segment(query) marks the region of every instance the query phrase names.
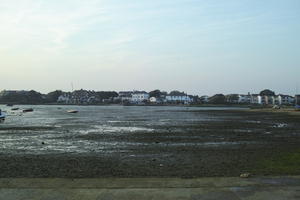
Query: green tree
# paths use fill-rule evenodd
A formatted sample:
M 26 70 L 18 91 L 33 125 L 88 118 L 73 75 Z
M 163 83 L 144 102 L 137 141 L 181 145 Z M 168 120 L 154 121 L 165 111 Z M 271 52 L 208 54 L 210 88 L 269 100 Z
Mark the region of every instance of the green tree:
M 222 94 L 217 94 L 209 98 L 209 103 L 214 104 L 224 104 L 225 102 L 225 96 Z
M 237 103 L 239 99 L 239 95 L 237 94 L 228 94 L 230 95 L 226 95 L 225 99 L 226 97 L 226 102 L 235 103 Z
M 13 91 L 3 92 L 0 98 L 0 102 L 2 103 L 23 104 L 35 104 L 42 103 L 43 101 L 42 94 L 33 90 L 29 91 Z
M 42 95 L 42 94 L 33 90 L 31 90 L 27 93 L 25 93 L 26 97 L 26 101 L 28 101 L 25 103 L 32 104 L 42 103 L 43 100 Z
M 51 92 L 46 95 L 46 102 L 49 103 L 53 103 L 57 102 L 59 96 L 60 96 L 64 93 L 60 90 L 56 90 L 52 92 Z
M 275 92 L 271 90 L 267 89 L 266 89 L 260 92 L 261 97 L 262 96 L 275 96 Z
M 149 92 L 149 96 L 152 97 L 157 97 L 155 98 L 161 97 L 162 93 L 161 91 L 157 89 L 158 90 L 156 90 Z
M 182 96 L 187 95 L 183 92 L 179 92 L 181 91 L 173 90 L 175 91 L 171 91 L 169 95 L 174 96 Z

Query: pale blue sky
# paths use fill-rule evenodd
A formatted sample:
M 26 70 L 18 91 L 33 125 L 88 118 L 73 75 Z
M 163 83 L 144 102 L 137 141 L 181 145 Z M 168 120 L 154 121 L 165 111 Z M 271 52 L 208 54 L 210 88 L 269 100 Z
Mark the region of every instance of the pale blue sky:
M 141 89 L 149 91 L 158 88 L 169 91 L 175 89 L 198 95 L 220 93 L 254 93 L 266 88 L 272 89 L 279 93 L 295 94 L 297 84 L 300 92 L 300 38 L 300 0 L 88 0 L 0 0 L 0 58 L 1 80 L 0 89 L 33 89 L 43 92 L 48 92 L 56 89 L 71 90 L 71 81 L 76 89 L 111 90 L 124 90 Z

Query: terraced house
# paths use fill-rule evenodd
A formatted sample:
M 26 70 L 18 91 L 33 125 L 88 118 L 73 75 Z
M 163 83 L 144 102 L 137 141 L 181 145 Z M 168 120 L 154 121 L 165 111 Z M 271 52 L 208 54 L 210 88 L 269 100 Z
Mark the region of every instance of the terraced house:
M 275 104 L 280 105 L 293 105 L 295 102 L 295 98 L 293 97 L 292 96 L 279 94 L 280 95 L 275 96 Z
M 143 101 L 148 101 L 149 97 L 149 93 L 148 93 L 144 91 L 133 91 L 132 95 L 131 102 L 138 103 L 145 102 Z
M 167 102 L 180 103 L 187 103 L 185 104 L 193 102 L 193 98 L 192 98 L 188 95 L 186 93 L 182 93 L 174 94 L 170 93 L 170 94 L 166 96 L 166 100 Z

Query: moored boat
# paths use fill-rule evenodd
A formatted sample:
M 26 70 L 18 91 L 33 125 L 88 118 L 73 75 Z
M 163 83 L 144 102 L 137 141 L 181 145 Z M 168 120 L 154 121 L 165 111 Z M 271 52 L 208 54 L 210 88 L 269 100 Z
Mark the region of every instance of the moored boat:
M 300 111 L 300 95 L 295 95 L 295 109 L 296 111 Z
M 0 122 L 3 122 L 5 119 L 5 115 L 0 109 Z
M 78 113 L 78 110 L 69 110 L 66 112 L 71 113 Z
M 33 109 L 31 108 L 27 108 L 29 109 L 23 109 L 23 112 L 33 112 Z

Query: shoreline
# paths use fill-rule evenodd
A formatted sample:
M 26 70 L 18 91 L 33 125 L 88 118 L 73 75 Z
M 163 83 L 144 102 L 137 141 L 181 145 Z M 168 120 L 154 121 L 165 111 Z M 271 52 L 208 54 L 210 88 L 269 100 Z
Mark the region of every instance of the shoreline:
M 47 103 L 39 104 L 26 104 L 18 103 L 12 104 L 13 106 L 7 106 L 7 104 L 5 103 L 0 103 L 0 105 L 11 107 L 15 106 L 16 105 L 45 105 L 64 106 L 110 106 L 108 105 L 115 106 L 181 106 L 200 107 L 249 107 L 252 105 L 244 104 L 130 104 L 126 105 L 122 104 L 116 104 L 112 103 L 104 104 L 65 104 L 53 103 L 45 104 Z
M 14 106 L 9 106 L 5 103 L 0 103 L 0 105 L 8 107 L 12 107 L 19 105 L 30 106 L 30 105 L 35 106 L 40 106 L 44 105 L 53 106 L 142 106 L 140 107 L 146 106 L 150 106 L 150 107 L 154 106 L 162 107 L 160 106 L 181 107 L 231 107 L 235 108 L 236 107 L 245 108 L 249 108 L 253 110 L 272 110 L 277 111 L 288 110 L 295 110 L 295 106 L 291 105 L 284 105 L 279 109 L 275 109 L 269 106 L 263 105 L 243 104 L 171 104 L 127 104 L 116 104 L 112 103 L 104 104 L 65 104 L 53 103 L 33 104 L 25 104 L 19 103 L 11 104 Z
M 292 108 L 283 108 L 279 109 L 265 108 L 257 109 L 258 108 L 254 109 L 250 109 L 246 111 L 253 112 L 261 112 L 276 113 L 286 114 L 293 115 L 299 115 L 300 117 L 300 111 Z

